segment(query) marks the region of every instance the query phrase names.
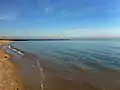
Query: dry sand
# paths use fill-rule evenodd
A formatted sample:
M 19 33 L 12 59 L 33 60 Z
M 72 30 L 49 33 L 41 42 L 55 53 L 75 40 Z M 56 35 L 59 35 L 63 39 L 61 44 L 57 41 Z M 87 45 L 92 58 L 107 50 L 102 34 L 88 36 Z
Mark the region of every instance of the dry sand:
M 10 43 L 10 41 L 6 41 L 2 40 L 1 42 L 0 40 L 0 48 L 1 46 L 0 51 L 0 90 L 25 90 L 24 86 L 21 79 L 19 75 L 18 69 L 16 65 L 10 61 L 11 56 L 7 54 L 3 49 L 2 51 L 2 45 L 8 43 Z

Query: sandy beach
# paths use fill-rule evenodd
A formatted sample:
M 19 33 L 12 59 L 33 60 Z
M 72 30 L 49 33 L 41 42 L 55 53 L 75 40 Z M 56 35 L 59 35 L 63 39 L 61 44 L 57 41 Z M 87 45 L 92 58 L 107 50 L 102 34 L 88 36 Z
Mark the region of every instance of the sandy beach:
M 25 90 L 25 88 L 19 75 L 19 71 L 17 65 L 16 65 L 10 61 L 11 56 L 4 51 L 2 47 L 4 44 L 12 42 L 10 41 L 6 41 L 2 40 L 1 42 L 0 40 L 0 90 Z
M 102 73 L 101 74 L 92 72 L 88 72 L 90 71 L 78 67 L 74 65 L 73 65 L 66 71 L 59 71 L 59 68 L 55 68 L 56 66 L 56 64 L 52 63 L 50 58 L 45 58 L 39 55 L 37 55 L 33 53 L 22 51 L 14 47 L 10 44 L 4 49 L 6 49 L 11 52 L 11 54 L 7 52 L 7 54 L 2 48 L 3 45 L 7 43 L 11 43 L 9 41 L 7 42 L 4 41 L 4 42 L 1 41 L 0 60 L 0 90 L 26 90 L 27 87 L 27 90 L 119 90 L 120 88 L 120 72 L 116 70 L 112 70 L 101 66 L 102 65 L 97 65 L 97 67 L 100 67 L 102 71 Z

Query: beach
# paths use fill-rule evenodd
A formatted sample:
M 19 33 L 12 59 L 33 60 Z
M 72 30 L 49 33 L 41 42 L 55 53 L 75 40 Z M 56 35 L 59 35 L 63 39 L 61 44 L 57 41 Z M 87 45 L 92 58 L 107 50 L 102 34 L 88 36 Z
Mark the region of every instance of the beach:
M 2 40 L 1 42 L 0 40 L 0 90 L 26 90 L 19 75 L 19 71 L 17 65 L 16 65 L 13 63 L 12 63 L 10 59 L 12 56 L 11 56 L 4 51 L 2 47 L 4 44 L 10 43 L 10 41 L 6 41 Z
M 110 69 L 98 64 L 92 62 L 88 64 L 100 69 L 100 70 L 96 72 L 92 72 L 86 69 L 81 68 L 71 63 L 67 63 L 62 63 L 60 66 L 58 63 L 54 63 L 58 60 L 56 58 L 54 62 L 54 60 L 46 56 L 47 57 L 44 57 L 39 54 L 33 53 L 29 51 L 25 51 L 25 49 L 21 49 L 14 46 L 15 41 L 13 44 L 4 45 L 8 43 L 0 44 L 5 48 L 0 51 L 0 59 L 5 65 L 6 66 L 1 66 L 4 64 L 0 64 L 0 75 L 3 76 L 4 73 L 4 75 L 5 81 L 7 84 L 4 84 L 5 89 L 0 88 L 0 90 L 14 90 L 13 88 L 18 88 L 16 87 L 20 88 L 15 90 L 118 90 L 120 89 L 120 73 L 118 70 Z M 7 87 L 9 86 L 8 82 L 13 83 L 11 87 Z M 31 47 L 27 46 L 28 50 L 32 49 Z M 9 81 L 9 74 L 10 76 L 12 81 Z M 33 47 L 35 49 L 32 45 L 32 43 L 30 44 L 27 41 L 27 43 Z M 1 83 L 4 82 L 4 79 L 2 78 Z M 10 70 L 5 71 L 7 67 Z M 17 43 L 21 46 L 23 45 L 19 43 Z M 48 47 L 52 48 L 50 45 L 50 43 Z M 68 54 L 71 56 L 72 56 L 72 54 Z M 65 67 L 67 67 L 68 67 L 67 70 Z M 65 66 L 64 68 L 63 66 L 65 64 Z M 48 45 L 48 44 L 46 45 L 47 47 Z M 67 54 L 64 55 L 67 56 Z M 45 44 L 43 44 L 44 45 L 45 47 Z M 10 73 L 13 72 L 15 73 Z

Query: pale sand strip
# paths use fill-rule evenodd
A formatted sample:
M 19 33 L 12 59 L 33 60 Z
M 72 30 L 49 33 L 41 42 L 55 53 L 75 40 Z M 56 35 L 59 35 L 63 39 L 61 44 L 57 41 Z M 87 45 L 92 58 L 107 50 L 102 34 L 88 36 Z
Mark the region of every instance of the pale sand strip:
M 0 90 L 25 90 L 25 88 L 19 75 L 18 69 L 16 65 L 10 61 L 10 57 L 12 57 L 10 55 L 6 54 L 4 50 L 0 50 Z M 3 44 L 10 43 L 10 41 L 6 41 L 2 40 L 1 42 L 0 40 L 0 46 L 1 44 L 0 48 Z

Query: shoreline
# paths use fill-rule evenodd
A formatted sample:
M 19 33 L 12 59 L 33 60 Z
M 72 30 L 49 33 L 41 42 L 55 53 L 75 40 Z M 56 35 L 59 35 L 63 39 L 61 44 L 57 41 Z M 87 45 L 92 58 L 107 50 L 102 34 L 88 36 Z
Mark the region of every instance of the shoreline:
M 60 74 L 59 74 L 51 68 L 51 64 L 52 63 L 48 62 L 45 61 L 41 59 L 43 58 L 36 57 L 38 56 L 32 53 L 26 52 L 24 52 L 24 56 L 18 61 L 16 62 L 17 64 L 20 68 L 21 75 L 23 80 L 24 80 L 25 86 L 26 86 L 31 90 L 98 90 L 99 87 L 97 87 L 88 82 L 84 82 L 82 79 L 81 82 L 79 85 L 75 84 L 72 80 L 67 80 L 69 79 L 65 78 Z M 15 51 L 20 50 L 12 46 L 9 46 L 13 49 L 17 49 Z M 40 64 L 39 62 L 40 59 Z M 40 66 L 42 67 L 39 67 Z M 39 71 L 40 70 L 42 71 Z
M 22 51 L 11 45 L 7 48 L 11 48 L 10 52 L 14 51 L 12 52 L 16 53 L 12 55 L 15 57 L 11 57 L 16 59 L 12 60 L 14 59 L 11 59 L 13 63 L 15 60 L 15 64 L 19 67 L 19 70 L 20 74 L 25 86 L 26 86 L 28 90 L 112 90 L 119 90 L 120 86 L 118 85 L 120 85 L 119 80 L 120 82 L 120 72 L 119 72 L 112 70 L 104 68 L 103 69 L 103 73 L 99 74 L 94 73 L 90 73 L 90 72 L 84 69 L 76 67 L 75 65 L 72 65 L 71 70 L 72 68 L 72 72 L 67 71 L 61 72 L 56 68 L 56 64 L 52 63 L 50 58 L 45 58 L 39 55 L 33 54 L 35 53 L 31 53 L 24 51 Z M 22 52 L 24 54 L 23 56 L 18 53 L 18 51 Z M 43 73 L 39 73 L 39 69 L 40 71 L 42 67 L 42 72 Z M 42 79 L 43 77 L 39 75 L 43 74 L 44 78 L 45 79 Z M 39 63 L 38 64 L 38 59 L 41 62 Z M 41 67 L 39 68 L 38 69 L 39 64 Z M 42 86 L 41 84 L 41 82 L 44 84 Z M 41 86 L 44 88 L 41 89 Z M 19 57 L 20 55 L 20 59 Z M 61 68 L 60 66 L 59 68 Z
M 18 68 L 16 64 L 11 61 L 12 56 L 7 53 L 3 48 L 4 45 L 10 43 L 14 42 L 12 41 L 0 40 L 0 90 L 26 90 L 24 85 L 23 84 L 21 77 L 20 77 Z

